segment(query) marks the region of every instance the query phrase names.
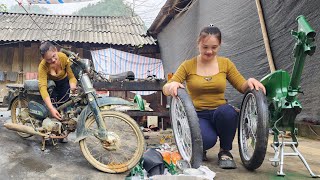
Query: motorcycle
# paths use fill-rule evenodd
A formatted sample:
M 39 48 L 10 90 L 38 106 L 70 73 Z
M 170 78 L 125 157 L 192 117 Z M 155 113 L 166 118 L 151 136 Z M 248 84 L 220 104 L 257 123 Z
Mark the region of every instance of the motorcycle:
M 89 163 L 99 170 L 108 173 L 121 173 L 131 169 L 138 163 L 142 156 L 144 151 L 144 137 L 137 123 L 129 116 L 121 112 L 113 110 L 113 106 L 132 106 L 133 103 L 117 97 L 113 97 L 98 95 L 92 84 L 91 80 L 103 77 L 93 70 L 92 63 L 89 59 L 83 59 L 73 52 L 63 49 L 60 50 L 67 55 L 72 63 L 71 68 L 78 82 L 78 91 L 76 95 L 72 95 L 68 101 L 57 107 L 62 117 L 61 121 L 49 117 L 50 113 L 40 95 L 37 80 L 27 80 L 22 84 L 7 85 L 9 91 L 7 99 L 11 113 L 12 122 L 3 125 L 8 129 L 16 131 L 21 137 L 26 138 L 36 135 L 42 137 L 42 150 L 45 149 L 46 140 L 52 140 L 55 146 L 57 140 L 66 138 L 71 132 L 76 132 L 76 138 L 75 142 L 79 142 L 81 151 Z M 48 92 L 51 93 L 55 86 L 54 81 L 48 81 Z

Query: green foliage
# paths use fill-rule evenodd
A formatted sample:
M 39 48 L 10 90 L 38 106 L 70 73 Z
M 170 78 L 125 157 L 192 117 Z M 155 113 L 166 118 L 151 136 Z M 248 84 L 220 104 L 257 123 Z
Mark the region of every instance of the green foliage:
M 7 8 L 5 4 L 0 4 L 0 12 L 7 12 Z
M 133 14 L 132 9 L 128 6 L 124 4 L 123 0 L 104 0 L 102 1 L 101 1 L 96 4 L 90 5 L 86 7 L 81 9 L 73 14 L 73 15 L 86 16 L 132 16 Z
M 25 7 L 28 12 L 28 13 L 33 14 L 50 14 L 50 10 L 44 7 L 36 6 L 38 5 L 32 5 L 30 6 L 25 6 Z M 22 7 L 18 5 L 16 5 L 12 6 L 9 10 L 9 12 L 14 13 L 26 13 L 26 12 Z

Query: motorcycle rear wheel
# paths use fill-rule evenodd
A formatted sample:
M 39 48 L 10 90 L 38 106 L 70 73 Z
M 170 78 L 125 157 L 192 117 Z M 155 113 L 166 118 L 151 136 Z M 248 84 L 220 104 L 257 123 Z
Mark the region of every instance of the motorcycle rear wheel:
M 101 111 L 101 114 L 104 120 L 105 125 L 108 132 L 114 133 L 116 138 L 118 142 L 115 150 L 109 150 L 103 147 L 104 144 L 97 138 L 96 139 L 95 135 L 98 131 L 97 123 L 92 115 L 86 120 L 85 126 L 91 133 L 85 138 L 80 141 L 80 148 L 82 152 L 85 157 L 93 166 L 101 171 L 109 173 L 121 173 L 129 170 L 135 166 L 140 160 L 142 156 L 145 149 L 144 142 L 144 137 L 139 127 L 135 121 L 129 116 L 123 113 L 115 111 Z
M 11 108 L 11 115 L 12 123 L 16 124 L 20 124 L 33 127 L 32 126 L 30 123 L 24 121 L 21 117 L 21 113 L 24 111 L 28 111 L 28 103 L 26 99 L 25 98 L 21 98 L 17 97 L 12 103 Z M 33 136 L 33 135 L 25 133 L 19 132 L 17 132 L 19 136 L 24 137 L 22 138 L 27 138 Z

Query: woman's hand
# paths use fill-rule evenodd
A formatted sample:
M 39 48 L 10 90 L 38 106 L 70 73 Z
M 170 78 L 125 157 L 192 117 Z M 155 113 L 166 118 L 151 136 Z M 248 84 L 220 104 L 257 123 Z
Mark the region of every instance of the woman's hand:
M 63 120 L 62 119 L 60 114 L 54 107 L 50 109 L 50 112 L 53 117 L 59 120 Z
M 247 81 L 248 88 L 250 88 L 250 90 L 254 89 L 258 90 L 261 89 L 264 93 L 265 94 L 266 94 L 266 90 L 263 84 L 259 81 L 254 78 L 249 78 Z
M 173 81 L 174 82 L 169 83 L 167 89 L 167 93 L 172 96 L 175 96 L 173 97 L 177 96 L 177 89 L 180 88 L 185 88 L 181 83 Z
M 70 89 L 72 94 L 76 94 L 77 92 L 77 88 L 76 84 L 72 83 L 70 83 Z

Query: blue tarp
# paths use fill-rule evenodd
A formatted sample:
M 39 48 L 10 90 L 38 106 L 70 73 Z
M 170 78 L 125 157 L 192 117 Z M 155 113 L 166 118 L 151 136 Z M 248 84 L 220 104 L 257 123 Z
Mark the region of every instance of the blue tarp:
M 91 53 L 95 68 L 96 71 L 101 72 L 107 75 L 117 74 L 128 71 L 131 71 L 135 73 L 135 77 L 138 81 L 138 79 L 147 79 L 147 75 L 154 75 L 158 79 L 164 79 L 164 72 L 163 67 L 162 60 L 154 58 L 151 58 L 139 55 L 118 50 L 111 48 L 107 49 L 97 50 L 91 51 Z M 154 92 L 134 92 L 141 95 L 146 95 Z

